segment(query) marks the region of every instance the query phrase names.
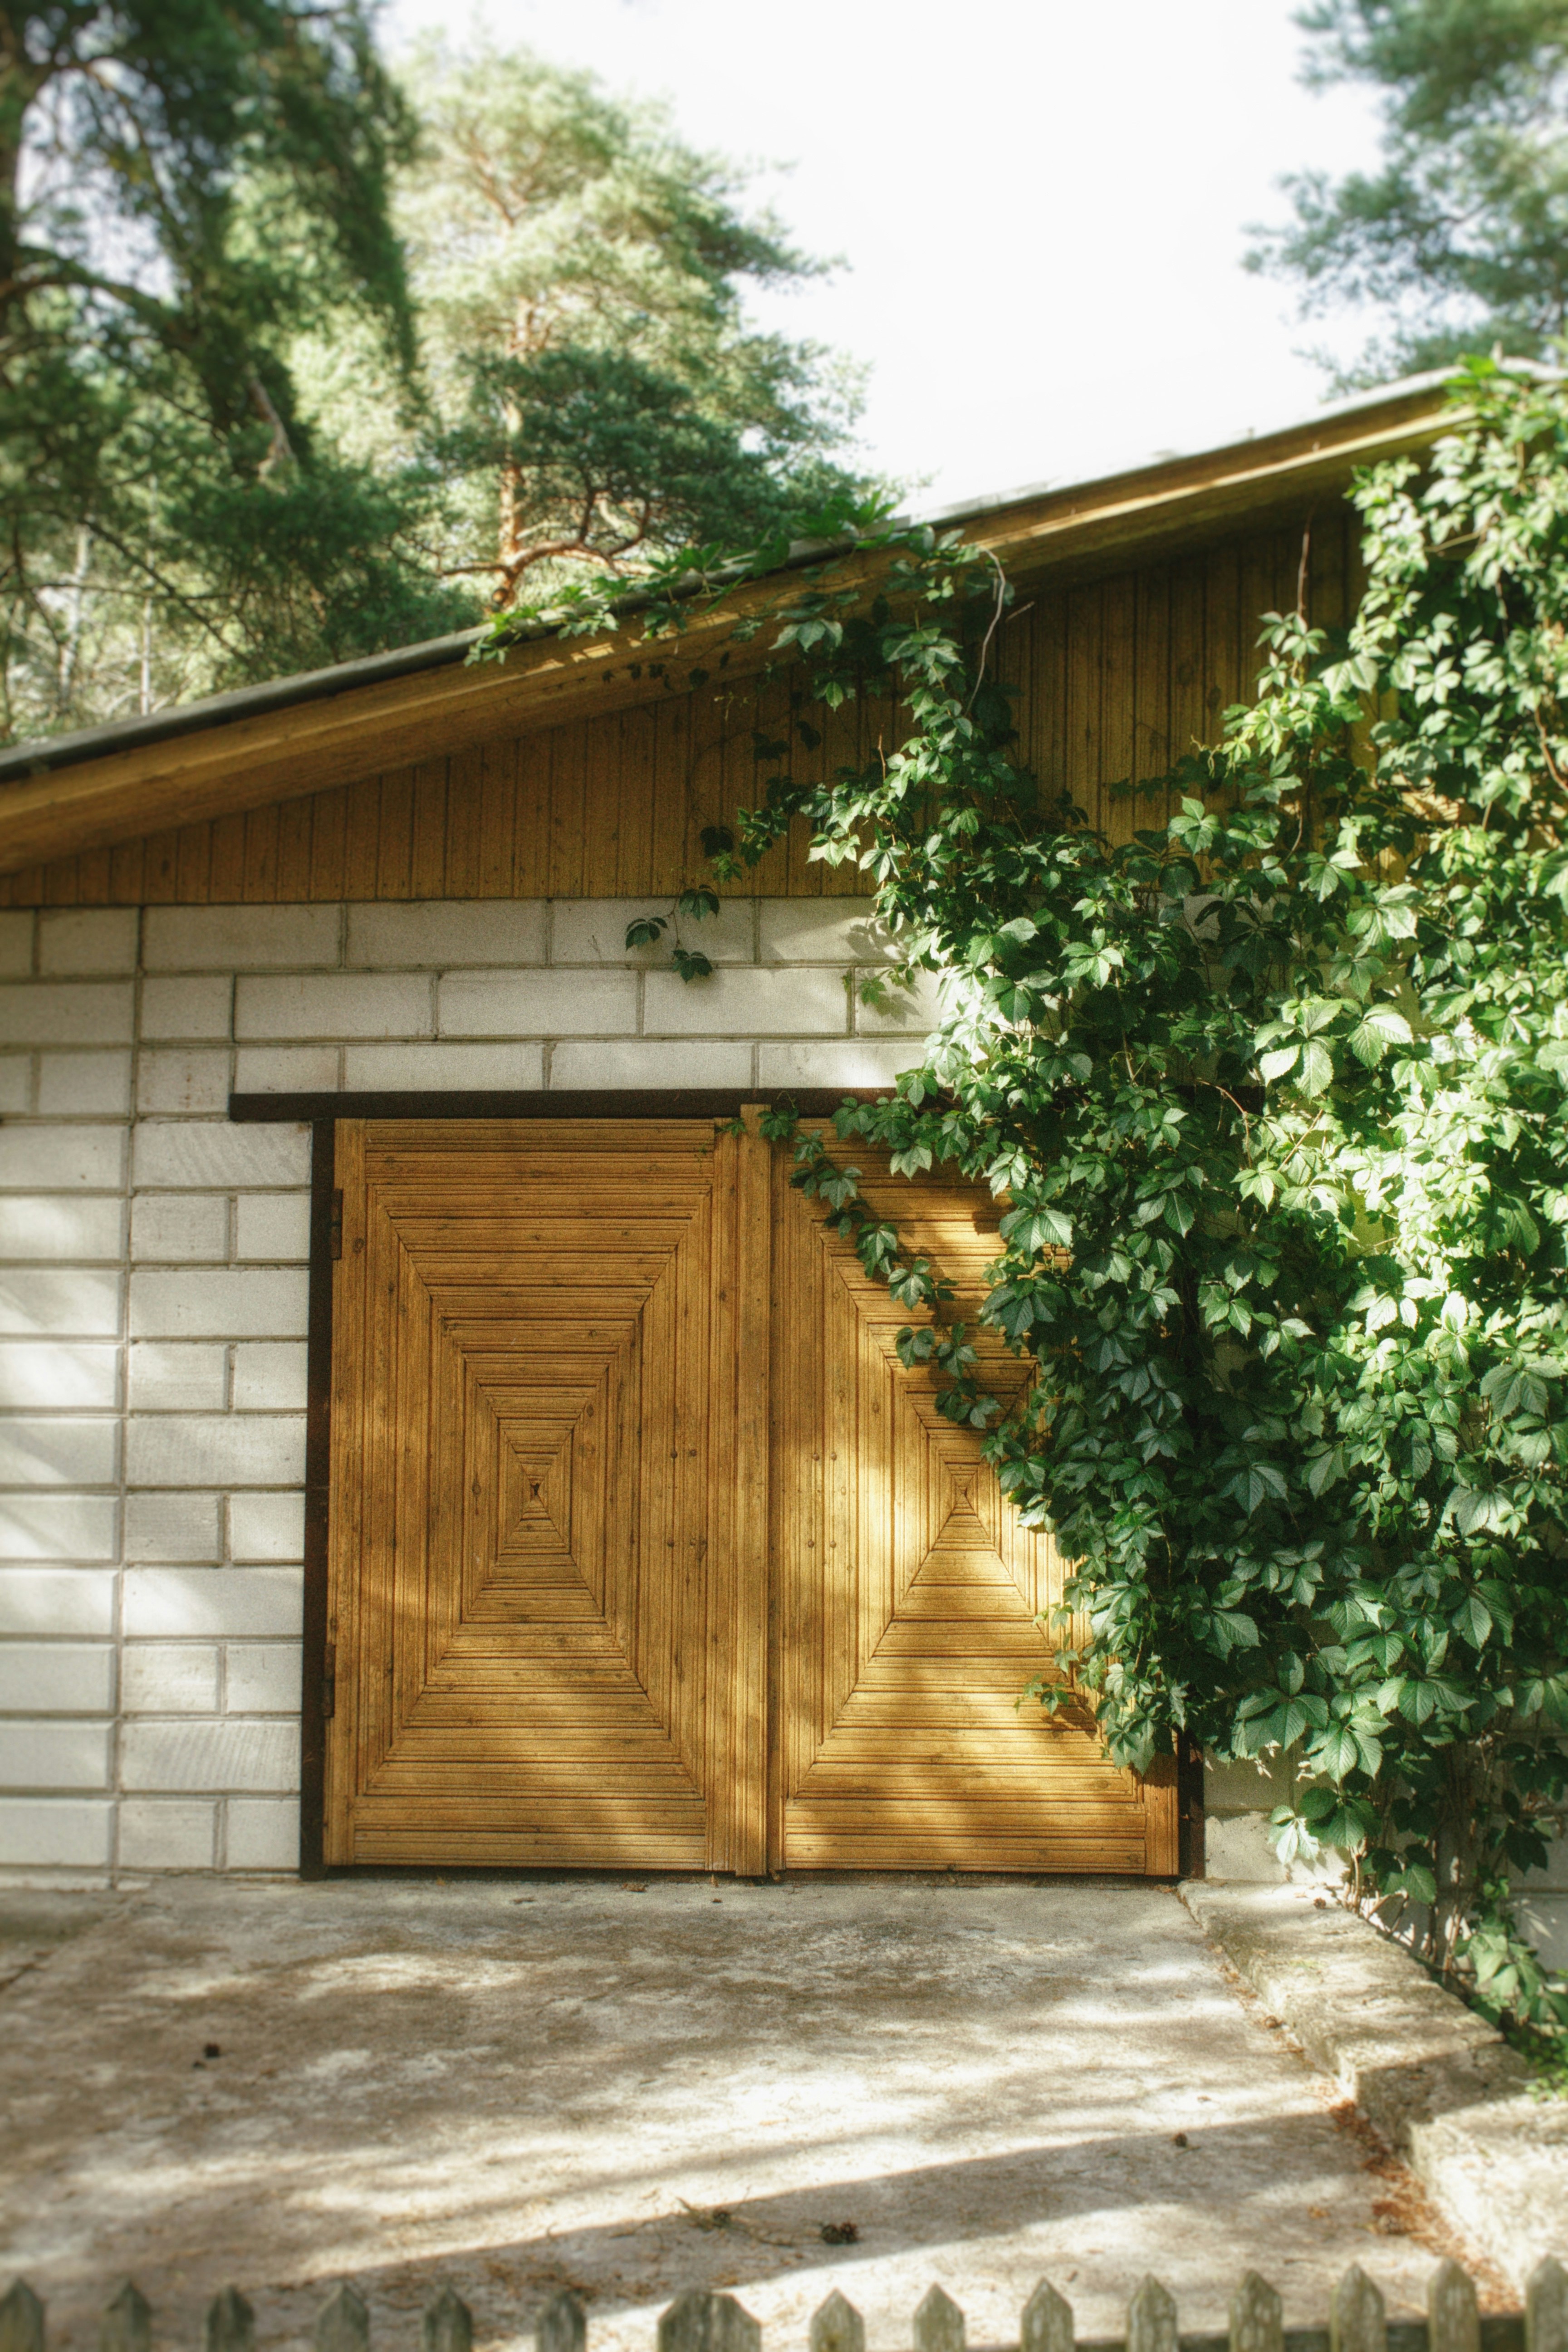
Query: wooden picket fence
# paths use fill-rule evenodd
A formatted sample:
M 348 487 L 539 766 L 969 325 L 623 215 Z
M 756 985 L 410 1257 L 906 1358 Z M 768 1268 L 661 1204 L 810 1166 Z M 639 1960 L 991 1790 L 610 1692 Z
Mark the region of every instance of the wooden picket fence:
M 1332 2293 L 1327 2326 L 1285 2328 L 1280 2295 L 1256 2273 L 1246 2273 L 1230 2300 L 1226 2334 L 1181 2334 L 1175 2299 L 1156 2278 L 1146 2276 L 1128 2303 L 1125 2337 L 1079 2342 L 1071 2305 L 1044 2280 L 1036 2287 L 1021 2314 L 1017 2352 L 1568 2352 L 1568 2270 L 1548 2258 L 1528 2281 L 1522 2312 L 1480 2315 L 1473 2283 L 1459 2264 L 1444 2260 L 1431 2274 L 1425 2319 L 1388 2322 L 1383 2294 L 1356 2265 L 1348 2270 Z M 762 2325 L 731 2294 L 693 2290 L 679 2295 L 658 2317 L 658 2352 L 762 2352 Z M 371 2321 L 363 2297 L 345 2283 L 320 2308 L 313 2332 L 313 2352 L 370 2352 Z M 153 2309 L 135 2285 L 127 2282 L 102 2309 L 98 2352 L 153 2352 Z M 46 2306 L 25 2280 L 17 2280 L 0 2302 L 0 2352 L 47 2352 Z M 965 2352 L 966 2326 L 963 2312 L 940 2287 L 931 2287 L 911 2317 L 912 2352 Z M 250 2302 L 232 2285 L 215 2297 L 205 2318 L 205 2352 L 256 2352 L 256 2323 Z M 865 2352 L 865 2325 L 855 2306 L 837 2289 L 818 2306 L 809 2325 L 809 2352 Z M 422 2352 L 471 2352 L 473 2329 L 469 2308 L 448 2286 L 429 2302 L 422 2319 Z M 536 2352 L 586 2352 L 587 2316 L 576 2297 L 562 2293 L 542 2307 L 533 2328 Z

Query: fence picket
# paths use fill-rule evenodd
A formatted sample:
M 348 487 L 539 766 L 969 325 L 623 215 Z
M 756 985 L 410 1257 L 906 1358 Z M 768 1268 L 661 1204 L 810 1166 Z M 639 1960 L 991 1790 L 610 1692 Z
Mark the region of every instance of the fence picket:
M 865 2327 L 863 2317 L 836 2287 L 817 2307 L 810 2322 L 809 2352 L 865 2352 Z
M 1246 2273 L 1232 2297 L 1229 2308 L 1229 2352 L 1283 2352 L 1282 2299 L 1268 2282 L 1254 2271 Z
M 369 2311 L 362 2296 L 346 2282 L 341 2284 L 319 2311 L 314 2332 L 315 2352 L 369 2352 Z
M 26 2280 L 18 2277 L 0 2302 L 0 2352 L 45 2352 L 45 2306 Z
M 761 2352 L 762 2334 L 760 2324 L 731 2295 L 691 2290 L 677 2297 L 660 2316 L 658 2328 L 658 2352 Z
M 1128 2304 L 1126 2352 L 1178 2352 L 1177 2308 L 1173 2296 L 1152 2273 L 1145 2277 Z
M 1549 2256 L 1539 2263 L 1526 2283 L 1525 2311 L 1525 2331 L 1527 2352 L 1568 2352 L 1568 2273 L 1558 2261 Z
M 1383 2294 L 1357 2265 L 1352 2264 L 1337 2284 L 1331 2299 L 1330 2327 L 1330 2352 L 1387 2352 L 1385 2309 Z
M 1479 2352 L 1480 2334 L 1479 2308 L 1475 2288 L 1466 2271 L 1449 2258 L 1439 2263 L 1427 2283 L 1428 2352 Z
M 964 2352 L 966 2329 L 963 2311 L 939 2285 L 931 2286 L 914 2313 L 912 2326 L 914 2352 Z
M 237 2289 L 229 2284 L 215 2297 L 206 2314 L 205 2330 L 205 2352 L 254 2352 L 255 2319 L 252 2305 Z
M 126 2281 L 103 2308 L 99 2326 L 99 2352 L 151 2352 L 152 2319 L 150 2305 L 132 2282 Z
M 586 2320 L 582 2303 L 568 2291 L 560 2291 L 543 2305 L 535 2323 L 535 2352 L 584 2352 L 586 2338 Z
M 1020 2352 L 1075 2352 L 1075 2326 L 1072 2306 L 1046 2279 L 1040 2279 L 1023 2309 L 1020 2329 Z
M 426 2307 L 422 2319 L 423 2352 L 472 2352 L 472 2319 L 468 2305 L 447 2284 Z

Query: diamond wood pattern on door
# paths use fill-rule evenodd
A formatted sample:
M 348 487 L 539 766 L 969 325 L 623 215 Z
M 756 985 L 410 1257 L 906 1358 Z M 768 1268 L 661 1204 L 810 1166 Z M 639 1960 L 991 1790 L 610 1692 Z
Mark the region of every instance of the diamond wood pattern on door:
M 741 1147 L 702 1125 L 342 1123 L 343 1236 L 335 1305 L 333 1592 L 340 1699 L 329 1746 L 328 1859 L 759 1869 L 762 1865 L 762 1520 L 738 1369 L 746 1350 Z
M 807 1202 L 779 1184 L 774 1262 L 773 1553 L 781 1630 L 777 1670 L 781 1783 L 773 1800 L 773 1843 L 786 1867 L 940 1867 L 1145 1873 L 1174 1869 L 1174 1786 L 1149 1785 L 1109 1764 L 1085 1718 L 1070 1711 L 1050 1719 L 1019 1695 L 1050 1656 L 1036 1615 L 1060 1597 L 1060 1572 L 1047 1538 L 1022 1529 L 981 1456 L 977 1436 L 942 1417 L 929 1373 L 899 1363 L 895 1335 L 909 1320 Z M 868 1200 L 953 1280 L 991 1385 L 1014 1392 L 1021 1369 L 973 1320 L 996 1244 L 993 1205 L 983 1191 L 929 1179 L 912 1186 L 857 1145 Z

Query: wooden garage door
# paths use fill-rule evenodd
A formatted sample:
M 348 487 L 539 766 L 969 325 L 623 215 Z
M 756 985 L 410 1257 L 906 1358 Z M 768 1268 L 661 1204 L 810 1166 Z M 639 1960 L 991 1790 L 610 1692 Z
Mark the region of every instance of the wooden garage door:
M 913 1867 L 1167 1872 L 1174 1869 L 1174 1792 L 1110 1768 L 1086 1725 L 1016 1704 L 1047 1650 L 1035 1620 L 1056 1590 L 1049 1544 L 1017 1528 L 969 1434 L 941 1418 L 928 1376 L 899 1366 L 892 1340 L 904 1318 L 787 1181 L 787 1164 L 758 1139 L 694 1121 L 342 1122 L 342 1255 L 335 1272 L 330 1619 L 338 1694 L 327 1747 L 326 1860 L 718 1869 Z M 978 1303 L 995 1222 L 985 1194 L 926 1179 L 911 1188 L 858 1150 L 874 1196 Z M 996 1348 L 986 1363 L 1005 1383 L 1018 1369 Z

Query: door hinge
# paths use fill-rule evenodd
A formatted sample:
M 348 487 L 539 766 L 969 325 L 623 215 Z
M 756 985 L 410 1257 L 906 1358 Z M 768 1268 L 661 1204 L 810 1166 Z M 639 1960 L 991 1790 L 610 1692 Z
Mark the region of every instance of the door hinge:
M 329 1249 L 331 1259 L 340 1261 L 342 1252 L 342 1231 L 343 1192 L 339 1188 L 332 1192 L 329 1228 Z
M 331 1720 L 335 1712 L 335 1643 L 330 1643 L 325 1646 L 321 1688 L 321 1714 L 323 1719 Z

